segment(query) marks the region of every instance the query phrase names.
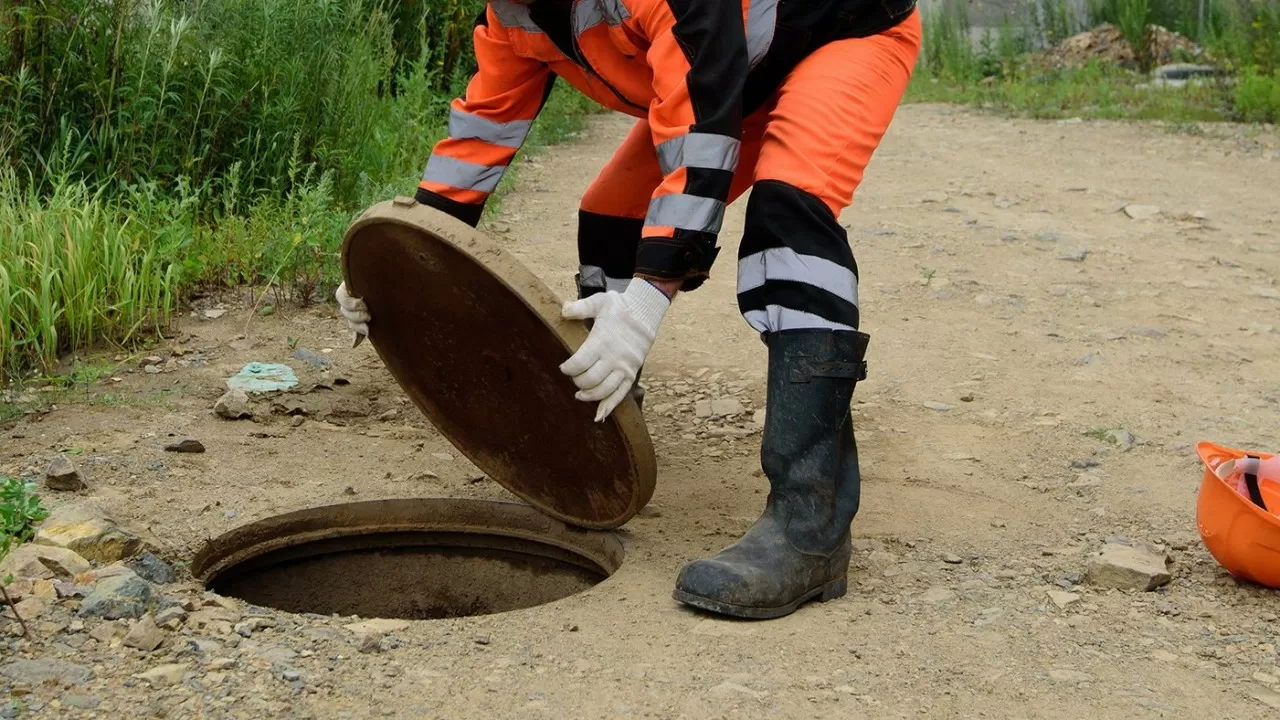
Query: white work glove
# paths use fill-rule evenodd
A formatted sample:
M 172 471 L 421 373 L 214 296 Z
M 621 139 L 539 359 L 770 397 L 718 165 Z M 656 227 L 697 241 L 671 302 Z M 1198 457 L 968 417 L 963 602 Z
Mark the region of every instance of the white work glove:
M 364 300 L 349 295 L 343 282 L 338 288 L 335 295 L 339 305 L 340 313 L 347 322 L 350 329 L 357 333 L 356 344 L 358 345 L 361 339 L 368 334 L 368 324 L 371 318 Z
M 560 366 L 561 372 L 572 377 L 579 390 L 575 395 L 578 400 L 586 402 L 599 402 L 595 422 L 602 422 L 628 394 L 656 337 L 657 331 L 670 305 L 670 299 L 659 289 L 644 279 L 632 279 L 625 292 L 602 292 L 578 301 L 565 303 L 561 316 L 570 319 L 595 319 L 587 340 L 571 358 Z

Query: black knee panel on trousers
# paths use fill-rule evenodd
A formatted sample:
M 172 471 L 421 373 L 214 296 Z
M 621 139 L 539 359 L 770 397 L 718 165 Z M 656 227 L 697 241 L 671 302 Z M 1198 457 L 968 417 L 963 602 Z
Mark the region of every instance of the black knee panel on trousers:
M 856 294 L 858 268 L 845 231 L 826 205 L 814 195 L 784 182 L 763 180 L 753 187 L 747 207 L 746 226 L 739 253 L 740 266 L 739 307 L 743 313 L 777 312 L 779 308 L 806 314 L 852 329 L 858 328 L 859 316 Z M 763 283 L 750 283 L 749 272 L 763 266 L 768 274 Z M 810 327 L 785 327 L 772 329 L 822 329 L 821 324 Z
M 579 265 L 601 268 L 608 278 L 629 279 L 634 275 L 637 248 L 640 241 L 644 223 L 642 218 L 617 217 L 580 210 L 577 237 Z

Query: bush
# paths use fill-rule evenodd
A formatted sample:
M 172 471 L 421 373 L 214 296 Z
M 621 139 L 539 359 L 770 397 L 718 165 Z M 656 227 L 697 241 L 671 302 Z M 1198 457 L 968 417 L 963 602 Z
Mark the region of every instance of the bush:
M 261 193 L 285 196 L 290 167 L 314 164 L 320 173 L 331 172 L 334 193 L 343 203 L 356 201 L 362 176 L 386 172 L 397 149 L 383 99 L 395 91 L 445 93 L 458 74 L 469 72 L 467 43 L 479 0 L 403 3 L 388 0 L 206 0 L 198 4 L 173 0 L 69 0 L 57 3 L 17 0 L 0 41 L 0 161 L 48 190 L 49 171 L 57 170 L 94 187 L 156 183 L 167 191 L 182 182 L 202 200 L 214 195 L 250 203 Z
M 1280 69 L 1269 76 L 1250 71 L 1246 72 L 1236 88 L 1235 101 L 1236 111 L 1240 119 L 1247 122 L 1280 122 Z
M 105 341 L 126 344 L 164 328 L 186 291 L 203 286 L 265 285 L 285 298 L 306 301 L 329 296 L 338 279 L 337 252 L 344 230 L 360 209 L 395 194 L 411 193 L 432 146 L 445 132 L 448 105 L 474 70 L 469 38 L 484 0 L 164 0 L 15 0 L 0 10 L 0 383 L 30 372 L 52 374 L 60 355 Z M 528 148 L 560 139 L 577 130 L 592 104 L 566 88 L 557 88 L 529 138 Z
M 1280 4 L 1272 0 L 1248 0 L 1231 13 L 1228 26 L 1212 40 L 1212 46 L 1238 69 L 1251 70 L 1268 75 L 1280 68 Z

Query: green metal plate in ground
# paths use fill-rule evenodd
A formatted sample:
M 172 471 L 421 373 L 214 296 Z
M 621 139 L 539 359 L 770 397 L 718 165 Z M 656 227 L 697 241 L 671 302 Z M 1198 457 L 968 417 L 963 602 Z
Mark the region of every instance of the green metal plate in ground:
M 395 379 L 424 414 L 460 452 L 508 490 L 554 518 L 587 528 L 612 528 L 624 524 L 651 499 L 657 473 L 653 447 L 638 405 L 628 397 L 604 423 L 594 423 L 595 404 L 575 400 L 573 383 L 558 368 L 588 336 L 583 324 L 559 317 L 563 300 L 482 232 L 407 197 L 370 207 L 347 231 L 342 251 L 342 266 L 349 293 L 366 301 L 372 318 L 369 339 Z

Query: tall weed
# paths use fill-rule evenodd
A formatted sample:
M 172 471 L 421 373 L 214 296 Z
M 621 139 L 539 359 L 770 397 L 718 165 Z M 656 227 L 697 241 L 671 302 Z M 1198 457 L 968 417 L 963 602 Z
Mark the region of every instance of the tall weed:
M 52 375 L 61 355 L 106 341 L 125 344 L 165 328 L 186 292 L 205 286 L 253 286 L 302 303 L 329 296 L 338 279 L 337 253 L 344 230 L 361 207 L 413 189 L 432 146 L 444 135 L 448 105 L 473 69 L 468 39 L 482 0 L 423 0 L 414 12 L 402 5 L 372 0 L 206 0 L 194 3 L 175 0 L 70 0 L 52 9 L 39 2 L 19 2 L 12 24 L 0 28 L 0 383 L 32 374 Z M 529 138 L 528 148 L 564 139 L 579 129 L 592 104 L 567 88 L 556 88 Z M 68 81 L 67 67 L 84 75 Z
M 1147 51 L 1147 27 L 1150 14 L 1150 0 L 1117 0 L 1118 8 L 1117 25 L 1131 49 L 1140 66 L 1146 68 L 1149 64 L 1150 55 Z
M 124 343 L 140 334 L 164 327 L 174 309 L 176 268 L 169 258 L 175 255 L 174 236 L 165 232 L 168 222 L 155 222 L 149 227 L 132 221 L 118 206 L 82 184 L 60 181 L 48 196 L 41 197 L 31 186 L 23 190 L 12 170 L 0 174 L 0 274 L 0 382 L 16 376 L 32 365 L 47 374 L 52 371 L 61 353 L 109 338 Z
M 156 182 L 165 189 L 183 181 L 201 198 L 230 195 L 251 204 L 260 192 L 285 197 L 290 164 L 315 164 L 321 172 L 331 172 L 335 196 L 348 203 L 357 199 L 362 174 L 373 175 L 389 165 L 388 127 L 383 98 L 392 92 L 396 70 L 418 70 L 417 76 L 405 75 L 402 90 L 416 93 L 415 84 L 438 92 L 453 79 L 445 75 L 467 64 L 456 60 L 464 35 L 453 14 L 446 20 L 436 2 L 421 3 L 418 17 L 410 23 L 405 5 L 388 0 L 73 0 L 58 3 L 16 0 L 11 22 L 0 28 L 0 108 L 0 161 L 49 190 L 45 167 L 70 143 L 75 151 L 61 168 L 92 187 Z M 396 44 L 411 47 L 435 65 L 410 67 L 417 58 L 397 55 Z M 444 0 L 445 8 L 460 16 L 467 2 Z M 455 53 L 452 62 L 441 57 L 447 47 Z
M 979 67 L 970 38 L 971 26 L 966 6 L 962 3 L 943 1 L 925 10 L 923 46 L 921 60 L 926 70 L 933 75 L 953 81 L 973 79 L 980 76 Z

